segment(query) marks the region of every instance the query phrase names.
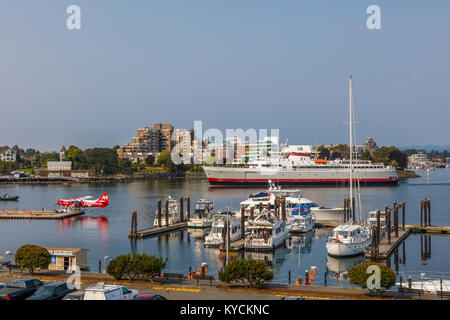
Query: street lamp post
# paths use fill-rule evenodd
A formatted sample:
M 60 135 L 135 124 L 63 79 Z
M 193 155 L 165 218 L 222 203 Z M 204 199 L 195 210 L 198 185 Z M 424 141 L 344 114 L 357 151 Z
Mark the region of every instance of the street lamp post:
M 106 262 L 110 257 L 108 256 L 104 256 L 104 272 L 106 272 L 107 265 Z

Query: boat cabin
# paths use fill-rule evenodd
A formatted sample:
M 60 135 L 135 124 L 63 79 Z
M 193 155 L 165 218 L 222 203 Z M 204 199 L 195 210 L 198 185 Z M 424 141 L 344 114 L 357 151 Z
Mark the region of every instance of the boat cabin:
M 201 199 L 197 201 L 195 205 L 194 218 L 201 218 L 205 215 L 207 215 L 213 211 L 213 203 L 214 202 L 203 199 Z

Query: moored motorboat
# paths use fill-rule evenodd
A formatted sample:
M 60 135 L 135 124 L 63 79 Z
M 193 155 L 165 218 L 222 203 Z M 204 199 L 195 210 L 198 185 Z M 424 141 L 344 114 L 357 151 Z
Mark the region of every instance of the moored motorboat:
M 166 214 L 168 217 L 168 224 L 171 225 L 180 222 L 180 214 L 179 209 L 178 202 L 170 196 L 169 196 L 167 200 L 168 204 L 167 209 L 167 215 L 166 212 L 166 208 L 164 207 L 162 208 L 161 213 L 161 226 L 166 226 Z M 155 219 L 154 220 L 154 226 L 156 227 L 160 226 L 159 223 L 158 214 L 155 215 L 157 215 Z
M 248 250 L 272 250 L 284 244 L 289 232 L 289 228 L 284 225 L 283 221 L 277 218 L 275 214 L 267 210 L 259 215 L 247 225 L 246 230 L 248 234 L 245 239 L 244 248 Z
M 229 226 L 229 239 L 230 243 L 237 240 L 241 238 L 241 225 L 240 220 L 232 217 L 230 212 L 222 213 L 215 215 L 211 230 L 211 232 L 205 238 L 204 247 L 216 247 L 224 244 L 226 237 L 226 229 L 227 223 Z
M 287 219 L 287 223 L 290 227 L 290 233 L 303 232 L 308 232 L 314 228 L 314 220 L 309 206 L 300 205 L 293 208 L 293 209 Z
M 199 199 L 196 204 L 193 217 L 190 218 L 188 222 L 188 228 L 204 228 L 211 227 L 213 222 L 213 217 L 214 213 L 213 208 L 213 202 L 203 199 Z
M 0 196 L 0 201 L 14 201 L 18 200 L 19 196 L 11 196 L 7 194 L 4 194 Z

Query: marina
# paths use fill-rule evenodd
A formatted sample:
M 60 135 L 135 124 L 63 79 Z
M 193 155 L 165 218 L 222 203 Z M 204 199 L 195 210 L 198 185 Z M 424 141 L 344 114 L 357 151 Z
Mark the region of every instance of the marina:
M 88 264 L 92 270 L 98 270 L 98 263 L 105 256 L 112 256 L 129 252 L 145 252 L 169 257 L 167 272 L 172 273 L 186 272 L 189 266 L 197 266 L 205 260 L 209 267 L 209 274 L 216 276 L 223 264 L 224 246 L 205 248 L 203 244 L 205 236 L 209 234 L 208 228 L 202 235 L 197 235 L 184 224 L 171 229 L 153 230 L 153 223 L 158 211 L 158 199 L 163 199 L 160 206 L 164 207 L 166 198 L 169 194 L 178 199 L 189 196 L 193 204 L 199 199 L 211 199 L 218 211 L 223 208 L 237 206 L 251 193 L 256 194 L 265 188 L 231 190 L 222 194 L 208 187 L 207 181 L 177 181 L 161 180 L 132 182 L 125 184 L 114 184 L 67 186 L 63 187 L 51 186 L 43 188 L 39 186 L 9 186 L 0 191 L 20 195 L 19 205 L 14 202 L 6 202 L 1 206 L 6 210 L 11 210 L 15 207 L 44 207 L 56 198 L 66 198 L 73 194 L 96 194 L 107 191 L 112 201 L 106 209 L 94 208 L 90 209 L 87 215 L 54 221 L 36 221 L 25 224 L 19 221 L 0 222 L 0 231 L 6 236 L 0 245 L 1 252 L 16 248 L 21 241 L 38 242 L 51 248 L 57 243 L 64 247 L 82 247 L 89 248 Z M 450 181 L 450 173 L 445 169 L 439 169 L 431 179 L 425 177 L 401 183 L 397 188 L 362 189 L 362 198 L 366 199 L 365 212 L 373 211 L 385 207 L 385 203 L 403 198 L 407 204 L 405 229 L 411 228 L 411 233 L 394 248 L 385 262 L 395 266 L 395 254 L 398 249 L 401 253 L 405 245 L 405 264 L 398 264 L 399 272 L 409 273 L 422 268 L 426 272 L 446 272 L 447 268 L 445 262 L 449 258 L 443 249 L 449 238 L 432 236 L 431 244 L 434 254 L 431 258 L 427 258 L 427 267 L 421 264 L 419 233 L 428 230 L 440 234 L 449 228 L 436 226 L 449 224 L 445 209 L 446 197 L 433 196 L 433 191 L 446 186 L 445 181 Z M 326 277 L 328 285 L 348 285 L 345 278 L 341 278 L 345 271 L 340 266 L 351 265 L 356 258 L 346 259 L 330 260 L 325 251 L 326 235 L 341 222 L 321 220 L 315 222 L 315 228 L 305 244 L 301 233 L 297 239 L 292 235 L 288 236 L 287 241 L 291 246 L 282 246 L 269 253 L 252 253 L 254 257 L 270 263 L 275 273 L 275 281 L 288 282 L 288 272 L 300 275 L 311 266 L 317 266 L 318 270 L 314 283 L 323 285 Z M 303 195 L 331 207 L 342 207 L 342 200 L 347 194 L 343 188 L 308 188 L 301 188 Z M 433 209 L 432 226 L 420 226 L 420 200 L 424 195 L 432 199 Z M 150 236 L 138 237 L 127 240 L 130 229 L 130 207 L 135 208 L 138 231 L 149 230 Z M 243 247 L 244 240 L 230 241 L 229 252 L 236 252 L 238 257 L 244 257 L 247 253 Z M 34 231 L 36 223 L 42 231 L 38 234 Z M 402 218 L 399 221 L 400 233 L 402 229 Z M 183 211 L 187 212 L 186 200 Z M 393 235 L 392 243 L 397 242 Z M 338 281 L 333 277 L 339 274 Z M 331 273 L 334 269 L 339 273 Z M 385 250 L 380 248 L 380 254 Z

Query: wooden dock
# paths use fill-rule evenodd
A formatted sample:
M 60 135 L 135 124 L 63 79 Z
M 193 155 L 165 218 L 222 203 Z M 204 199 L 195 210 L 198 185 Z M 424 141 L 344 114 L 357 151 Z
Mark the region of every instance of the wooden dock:
M 58 212 L 54 210 L 45 211 L 43 210 L 2 210 L 0 213 L 0 220 L 59 220 L 81 215 L 85 213 L 85 211 L 78 211 Z
M 244 250 L 244 239 L 241 238 L 241 239 L 234 241 L 230 243 L 229 251 L 232 252 L 238 252 L 242 250 Z M 224 244 L 223 244 L 219 246 L 219 248 L 221 251 L 225 251 L 226 249 Z
M 321 220 L 319 221 L 315 221 L 315 227 L 320 228 L 332 229 L 344 223 L 341 221 L 333 221 L 325 220 Z
M 387 234 L 382 238 L 379 244 L 379 254 L 378 259 L 383 260 L 388 259 L 394 251 L 409 235 L 413 231 L 409 228 L 404 229 L 406 230 L 399 229 L 397 238 L 393 232 L 391 235 L 391 240 L 389 244 Z M 370 247 L 365 254 L 366 259 L 372 259 L 372 251 Z
M 148 228 L 143 230 L 136 231 L 135 233 L 129 232 L 128 235 L 129 238 L 142 238 L 147 237 L 154 236 L 177 230 L 182 229 L 187 227 L 188 222 L 186 221 L 184 222 L 180 222 L 166 226 Z
M 410 229 L 414 233 L 419 233 L 438 234 L 445 234 L 450 235 L 450 227 L 448 226 L 436 226 L 428 225 L 430 226 L 418 225 L 405 225 L 405 227 Z

